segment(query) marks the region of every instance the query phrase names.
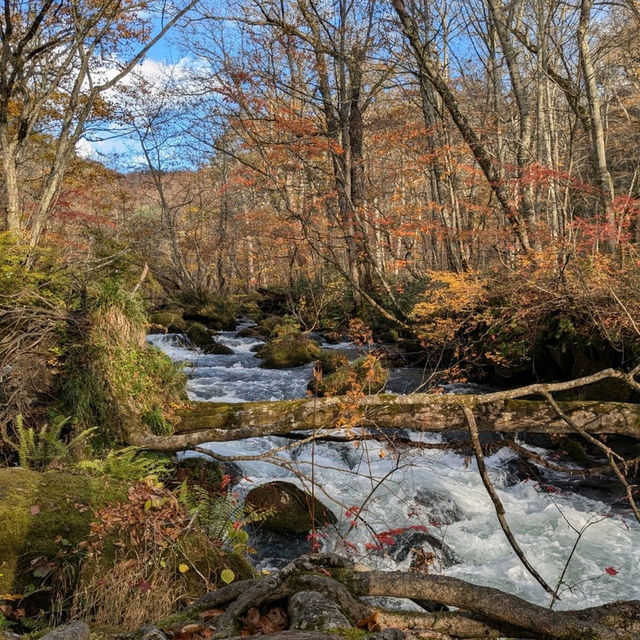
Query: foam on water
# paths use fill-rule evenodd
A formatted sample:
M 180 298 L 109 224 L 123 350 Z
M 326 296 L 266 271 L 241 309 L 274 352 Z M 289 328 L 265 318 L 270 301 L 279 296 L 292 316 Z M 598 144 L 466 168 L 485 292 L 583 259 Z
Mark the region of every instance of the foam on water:
M 444 573 L 508 591 L 547 606 L 550 599 L 528 574 L 508 545 L 474 463 L 451 451 L 407 448 L 397 457 L 383 444 L 365 440 L 356 447 L 352 442 L 308 444 L 276 454 L 289 468 L 262 461 L 240 462 L 244 477 L 235 489 L 241 497 L 258 483 L 285 478 L 308 490 L 310 482 L 301 480 L 299 474 L 315 478 L 315 494 L 340 518 L 336 529 L 328 532 L 323 542 L 325 550 L 355 553 L 344 541 L 356 546 L 357 559 L 378 568 L 408 568 L 411 554 L 398 563 L 383 552 L 370 549 L 374 534 L 401 527 L 423 527 L 449 547 L 459 562 L 444 569 Z M 575 608 L 623 599 L 640 599 L 640 525 L 630 516 L 612 514 L 607 504 L 574 493 L 548 492 L 532 480 L 509 484 L 505 467 L 515 454 L 503 448 L 487 459 L 488 468 L 507 513 L 507 520 L 524 552 L 548 583 L 555 587 L 580 531 L 581 539 L 567 569 L 563 594 L 557 608 Z M 190 349 L 179 335 L 151 335 L 148 340 L 176 361 L 187 363 L 189 397 L 195 400 L 238 402 L 303 397 L 311 374 L 310 365 L 287 370 L 264 370 L 251 350 L 256 340 L 236 338 L 233 332 L 219 334 L 218 340 L 234 349 L 234 355 L 205 355 Z M 284 438 L 270 437 L 204 445 L 222 456 L 257 455 L 291 443 Z M 441 442 L 441 435 L 411 433 L 412 441 Z M 356 526 L 352 526 L 354 507 L 362 507 Z M 618 573 L 611 577 L 604 570 L 613 566 Z

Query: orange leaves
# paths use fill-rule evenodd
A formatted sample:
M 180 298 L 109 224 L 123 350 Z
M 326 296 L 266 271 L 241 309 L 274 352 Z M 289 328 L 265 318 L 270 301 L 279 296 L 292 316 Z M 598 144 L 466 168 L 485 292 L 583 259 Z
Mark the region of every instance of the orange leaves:
M 356 623 L 357 628 L 361 629 L 365 629 L 369 632 L 378 632 L 382 630 L 381 625 L 379 621 L 379 611 L 375 610 L 371 615 L 361 620 Z
M 289 619 L 287 613 L 279 606 L 267 608 L 262 614 L 259 608 L 254 607 L 250 608 L 243 620 L 244 626 L 241 632 L 241 636 L 248 636 L 256 634 L 272 634 L 286 629 L 289 623 Z
M 106 507 L 96 513 L 96 519 L 91 526 L 91 540 L 94 551 L 100 552 L 103 542 L 109 537 L 115 534 L 132 546 L 138 548 L 150 543 L 161 549 L 167 548 L 179 539 L 189 519 L 185 509 L 172 492 L 150 481 L 138 483 L 129 489 L 128 502 Z

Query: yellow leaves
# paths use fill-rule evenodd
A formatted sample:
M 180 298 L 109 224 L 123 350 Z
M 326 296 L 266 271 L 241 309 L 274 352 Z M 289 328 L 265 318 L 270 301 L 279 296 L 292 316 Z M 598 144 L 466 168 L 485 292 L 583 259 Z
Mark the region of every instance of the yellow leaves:
M 422 325 L 421 331 L 426 344 L 440 344 L 448 342 L 454 337 L 466 315 L 474 313 L 487 294 L 484 281 L 475 273 L 456 273 L 441 271 L 430 271 L 428 274 L 430 281 L 421 301 L 416 304 L 411 313 L 412 319 Z
M 230 584 L 235 578 L 235 574 L 231 569 L 227 568 L 222 571 L 220 575 L 220 579 L 226 584 Z

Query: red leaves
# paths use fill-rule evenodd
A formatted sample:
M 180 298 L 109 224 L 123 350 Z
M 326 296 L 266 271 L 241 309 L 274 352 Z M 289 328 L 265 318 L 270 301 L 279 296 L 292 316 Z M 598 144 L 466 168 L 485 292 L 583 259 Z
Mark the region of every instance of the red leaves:
M 613 576 L 617 575 L 619 573 L 615 568 L 611 567 L 607 567 L 606 566 L 605 571 L 608 575 Z
M 224 489 L 228 487 L 231 481 L 231 476 L 228 474 L 224 474 L 221 479 L 220 488 Z
M 366 550 L 371 551 L 380 551 L 384 549 L 384 547 L 390 547 L 396 545 L 397 541 L 397 536 L 412 531 L 421 531 L 425 532 L 429 529 L 424 525 L 411 525 L 411 526 L 395 528 L 380 532 L 374 535 L 375 543 L 369 542 L 364 545 Z

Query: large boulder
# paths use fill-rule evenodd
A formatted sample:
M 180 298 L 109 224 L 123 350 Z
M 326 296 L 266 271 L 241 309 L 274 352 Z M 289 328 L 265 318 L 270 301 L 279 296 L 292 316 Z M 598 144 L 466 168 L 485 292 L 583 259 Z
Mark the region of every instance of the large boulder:
M 294 332 L 269 340 L 255 355 L 263 360 L 260 365 L 263 368 L 280 369 L 294 367 L 309 363 L 317 359 L 320 355 L 320 349 L 316 343 L 305 335 L 299 332 Z
M 189 324 L 185 333 L 193 345 L 203 350 L 205 354 L 225 355 L 229 355 L 233 353 L 232 349 L 216 341 L 207 328 L 201 323 L 194 322 Z
M 364 394 L 369 395 L 380 392 L 384 387 L 387 381 L 388 372 L 378 359 L 370 356 L 366 356 L 341 366 L 327 376 L 323 374 L 321 378 L 312 380 L 308 388 L 318 396 L 329 396 L 342 395 L 359 388 Z
M 151 332 L 165 331 L 169 333 L 185 333 L 188 323 L 184 320 L 179 312 L 175 311 L 158 311 L 150 315 L 149 319 L 151 326 Z
M 126 500 L 127 488 L 113 481 L 59 471 L 35 472 L 20 468 L 0 468 L 0 594 L 21 593 L 28 584 L 36 584 L 58 568 L 58 562 L 79 562 L 78 555 L 71 552 L 88 537 L 93 512 L 109 503 L 114 503 Z
M 216 301 L 188 310 L 184 315 L 184 319 L 205 325 L 209 329 L 216 331 L 233 331 L 236 327 L 237 322 L 235 313 L 229 306 L 222 301 Z
M 339 607 L 337 603 L 323 594 L 313 591 L 299 591 L 290 598 L 288 604 L 288 613 L 290 618 L 289 629 L 312 631 L 322 631 L 327 632 L 333 630 L 351 628 L 352 624 Z
M 316 498 L 303 491 L 292 483 L 281 481 L 274 481 L 252 489 L 246 496 L 245 503 L 250 507 L 258 511 L 263 511 L 267 514 L 261 524 L 265 529 L 279 533 L 305 534 L 310 532 L 313 526 L 324 526 L 337 523 L 337 519 L 333 512 Z M 313 521 L 310 513 L 314 514 Z

